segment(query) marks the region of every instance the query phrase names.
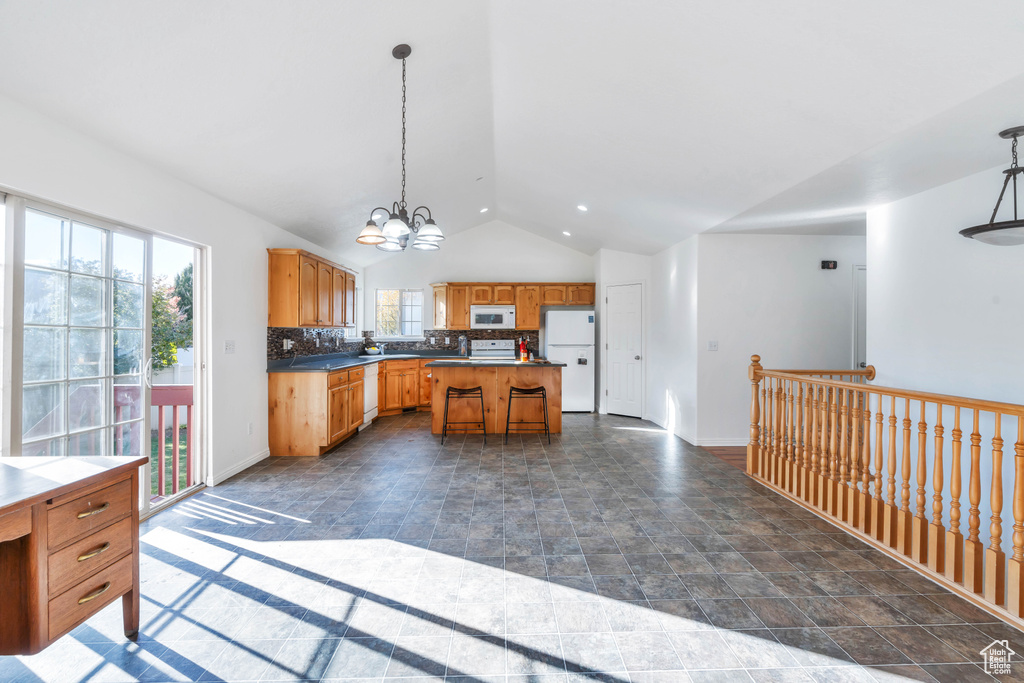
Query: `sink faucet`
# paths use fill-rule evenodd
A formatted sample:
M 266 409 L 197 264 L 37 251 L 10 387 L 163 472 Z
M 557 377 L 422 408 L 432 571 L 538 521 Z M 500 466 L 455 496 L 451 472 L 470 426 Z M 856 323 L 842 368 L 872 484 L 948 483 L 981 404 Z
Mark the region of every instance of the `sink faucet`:
M 378 347 L 380 348 L 381 354 L 382 355 L 385 353 L 387 342 L 378 342 Z

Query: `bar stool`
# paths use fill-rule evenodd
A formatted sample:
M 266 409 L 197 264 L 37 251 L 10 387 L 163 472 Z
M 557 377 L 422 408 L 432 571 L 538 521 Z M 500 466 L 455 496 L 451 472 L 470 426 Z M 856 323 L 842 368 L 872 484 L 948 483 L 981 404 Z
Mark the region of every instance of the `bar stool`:
M 542 386 L 531 388 L 523 388 L 512 386 L 510 388 L 506 419 L 506 427 L 504 441 L 507 444 L 510 431 L 513 424 L 518 427 L 524 425 L 543 425 L 545 434 L 549 444 L 551 443 L 546 395 L 546 388 Z M 510 421 L 511 408 L 513 398 L 519 399 L 532 398 L 540 398 L 542 402 L 544 418 L 543 421 L 532 421 L 524 420 L 513 422 Z M 531 429 L 526 431 L 536 431 Z
M 446 388 L 445 398 L 444 413 L 441 444 L 444 444 L 448 431 L 450 425 L 478 425 L 483 432 L 485 446 L 486 444 L 486 426 L 485 419 L 486 415 L 484 407 L 482 387 L 480 386 L 469 388 L 459 388 L 450 386 Z M 459 399 L 474 398 L 479 398 L 481 413 L 481 420 L 449 422 L 449 400 L 453 398 Z M 478 427 L 470 427 L 454 430 L 456 431 L 468 432 Z

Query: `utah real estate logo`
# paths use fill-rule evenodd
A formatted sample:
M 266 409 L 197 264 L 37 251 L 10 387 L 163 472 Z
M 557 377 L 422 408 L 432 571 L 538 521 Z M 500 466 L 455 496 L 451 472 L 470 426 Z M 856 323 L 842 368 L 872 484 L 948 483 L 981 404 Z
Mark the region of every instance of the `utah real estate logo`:
M 1008 640 L 996 640 L 980 651 L 984 661 L 984 671 L 991 675 L 1006 675 L 1011 673 L 1012 665 L 1012 657 L 1017 654 L 1009 648 Z

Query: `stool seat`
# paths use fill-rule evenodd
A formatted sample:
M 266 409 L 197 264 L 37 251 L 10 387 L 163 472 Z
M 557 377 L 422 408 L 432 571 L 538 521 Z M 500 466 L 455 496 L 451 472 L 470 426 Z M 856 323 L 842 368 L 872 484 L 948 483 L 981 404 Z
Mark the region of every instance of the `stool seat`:
M 506 427 L 504 441 L 507 445 L 509 433 L 517 433 L 521 431 L 537 431 L 537 428 L 518 429 L 521 427 L 530 425 L 537 426 L 543 425 L 543 430 L 549 444 L 551 443 L 546 390 L 545 386 L 531 387 L 518 387 L 512 386 L 509 391 L 509 395 L 506 419 Z M 544 420 L 540 421 L 519 420 L 515 422 L 511 422 L 511 409 L 513 399 L 526 399 L 529 398 L 538 398 L 542 401 Z M 514 424 L 516 429 L 512 430 Z
M 441 442 L 443 446 L 451 425 L 466 425 L 461 429 L 452 430 L 466 433 L 480 429 L 483 433 L 485 446 L 486 444 L 486 413 L 484 407 L 482 386 L 463 388 L 450 386 L 446 388 Z M 480 420 L 449 421 L 449 399 L 467 399 L 479 398 L 480 408 Z

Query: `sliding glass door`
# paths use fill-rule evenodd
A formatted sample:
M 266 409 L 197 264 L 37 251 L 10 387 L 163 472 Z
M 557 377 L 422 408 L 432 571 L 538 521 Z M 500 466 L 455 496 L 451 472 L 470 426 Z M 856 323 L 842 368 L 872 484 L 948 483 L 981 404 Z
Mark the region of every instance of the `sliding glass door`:
M 82 220 L 60 211 L 28 204 L 23 212 L 23 343 L 21 356 L 20 449 L 21 455 L 140 455 L 148 451 L 149 441 L 146 425 L 149 396 L 148 372 L 151 236 L 128 228 L 98 225 L 99 221 Z

